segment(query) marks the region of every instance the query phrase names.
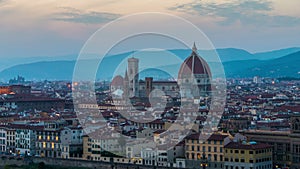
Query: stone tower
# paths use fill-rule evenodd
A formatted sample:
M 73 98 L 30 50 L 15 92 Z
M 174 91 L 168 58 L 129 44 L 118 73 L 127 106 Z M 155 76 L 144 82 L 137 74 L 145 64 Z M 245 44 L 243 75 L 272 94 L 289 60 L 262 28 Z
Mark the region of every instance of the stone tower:
M 124 87 L 123 98 L 127 98 L 125 99 L 129 98 L 129 80 L 128 76 L 127 69 L 126 70 L 124 80 L 124 84 L 123 85 Z
M 139 65 L 139 60 L 136 58 L 133 57 L 128 59 L 128 66 L 127 71 L 129 83 L 128 87 L 129 89 L 129 97 L 134 97 L 134 96 L 138 97 L 139 95 L 139 71 L 138 73 Z

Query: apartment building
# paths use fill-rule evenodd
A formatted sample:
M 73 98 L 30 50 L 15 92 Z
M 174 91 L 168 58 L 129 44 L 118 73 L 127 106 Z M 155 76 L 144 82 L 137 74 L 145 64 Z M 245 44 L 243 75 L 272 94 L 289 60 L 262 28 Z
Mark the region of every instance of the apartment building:
M 193 134 L 187 137 L 186 136 L 185 143 L 186 144 L 185 148 L 186 166 L 189 167 L 196 167 L 200 166 L 203 161 L 207 161 L 209 169 L 210 168 L 223 168 L 224 156 L 224 146 L 228 144 L 233 138 L 230 134 L 226 133 L 220 133 L 215 133 L 210 136 L 205 142 L 201 142 L 199 138 L 200 137 L 200 133 Z
M 272 169 L 273 165 L 272 156 L 272 146 L 267 144 L 252 142 L 231 142 L 224 147 L 225 151 L 224 156 L 224 163 L 225 169 Z

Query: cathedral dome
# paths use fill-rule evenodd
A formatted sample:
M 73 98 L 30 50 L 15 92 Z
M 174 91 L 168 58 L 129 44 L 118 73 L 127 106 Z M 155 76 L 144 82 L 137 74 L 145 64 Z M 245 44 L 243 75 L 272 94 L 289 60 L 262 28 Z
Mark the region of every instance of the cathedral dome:
M 123 86 L 124 82 L 124 78 L 122 76 L 118 75 L 119 76 L 115 76 L 112 81 L 111 84 L 111 86 L 116 86 L 114 87 L 119 86 Z
M 178 77 L 178 79 L 181 79 L 185 77 L 191 77 L 192 73 L 194 75 L 208 75 L 208 77 L 211 77 L 211 72 L 209 67 L 206 61 L 197 54 L 197 49 L 194 43 L 193 49 L 191 55 L 187 58 L 185 60 L 182 64 L 179 70 Z

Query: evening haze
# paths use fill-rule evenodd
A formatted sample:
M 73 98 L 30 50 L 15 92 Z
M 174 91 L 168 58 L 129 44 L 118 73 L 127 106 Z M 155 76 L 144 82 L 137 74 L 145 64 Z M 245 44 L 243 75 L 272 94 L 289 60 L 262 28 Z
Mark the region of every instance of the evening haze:
M 0 58 L 28 57 L 41 56 L 59 56 L 78 53 L 86 41 L 93 33 L 104 25 L 122 16 L 143 12 L 159 12 L 173 14 L 184 18 L 193 23 L 203 31 L 217 48 L 237 48 L 244 49 L 252 53 L 292 47 L 299 47 L 300 31 L 300 11 L 296 9 L 300 6 L 300 0 L 294 0 L 285 1 L 279 0 L 254 0 L 250 1 L 242 0 L 194 0 L 196 1 L 188 0 L 179 1 L 167 0 L 162 1 L 156 0 L 103 0 L 99 1 L 67 0 L 63 1 L 53 0 L 34 1 L 22 0 L 15 1 L 11 0 L 0 0 L 0 10 L 1 20 L 0 34 L 1 38 L 0 42 L 1 50 Z M 130 29 L 135 29 L 135 25 L 125 26 Z

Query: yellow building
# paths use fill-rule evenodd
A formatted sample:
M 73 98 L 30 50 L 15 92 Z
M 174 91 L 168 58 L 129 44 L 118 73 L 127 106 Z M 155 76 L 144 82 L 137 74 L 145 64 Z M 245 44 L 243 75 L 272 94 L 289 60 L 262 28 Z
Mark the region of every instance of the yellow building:
M 121 156 L 122 151 L 122 147 L 120 144 L 120 137 L 114 137 L 106 136 L 108 137 L 103 137 L 100 139 L 94 139 L 88 136 L 89 135 L 84 135 L 83 138 L 83 153 L 82 158 L 86 160 L 101 161 L 107 161 L 108 158 L 104 157 L 105 156 Z M 103 156 L 105 159 L 105 160 L 102 158 Z
M 243 132 L 243 133 L 246 137 L 250 139 L 261 143 L 265 143 L 273 146 L 273 159 L 274 165 L 279 166 L 277 167 L 281 168 L 300 169 L 300 114 L 293 114 L 290 119 L 291 123 L 291 130 L 287 131 L 281 131 L 259 130 L 248 130 Z
M 210 136 L 205 142 L 201 143 L 199 139 L 199 133 L 195 134 L 193 134 L 187 137 L 185 140 L 186 145 L 185 150 L 185 154 L 187 161 L 187 166 L 190 167 L 199 167 L 203 161 L 205 159 L 208 163 L 208 167 L 211 168 L 223 168 L 224 152 L 224 146 L 230 142 L 231 142 L 232 137 L 230 134 L 226 133 L 215 133 Z
M 224 159 L 224 168 L 227 169 L 272 169 L 272 146 L 267 144 L 252 142 L 242 142 L 244 143 L 238 142 L 232 142 L 223 147 L 225 148 Z
M 90 140 L 89 136 L 85 135 L 83 137 L 83 154 L 82 158 L 86 160 L 90 160 L 91 158 L 92 153 L 91 146 L 92 148 L 91 142 L 91 138 Z

